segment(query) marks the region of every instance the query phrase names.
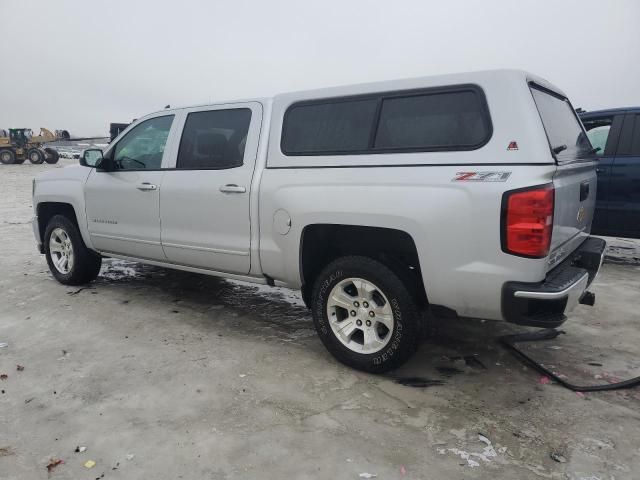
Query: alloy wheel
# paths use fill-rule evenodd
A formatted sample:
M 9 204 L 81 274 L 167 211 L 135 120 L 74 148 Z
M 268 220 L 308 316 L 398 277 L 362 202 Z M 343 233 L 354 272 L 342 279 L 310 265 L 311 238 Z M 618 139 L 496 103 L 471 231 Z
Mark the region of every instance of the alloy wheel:
M 393 311 L 387 298 L 379 287 L 367 280 L 360 278 L 347 278 L 336 284 L 329 294 L 327 301 L 327 316 L 332 330 L 336 337 L 344 346 L 357 353 L 368 354 L 375 353 L 386 347 L 391 339 L 394 328 L 394 322 Z
M 49 250 L 52 262 L 57 270 L 61 273 L 66 275 L 73 269 L 74 259 L 73 245 L 70 238 L 65 230 L 61 228 L 56 228 L 51 232 L 49 243 Z

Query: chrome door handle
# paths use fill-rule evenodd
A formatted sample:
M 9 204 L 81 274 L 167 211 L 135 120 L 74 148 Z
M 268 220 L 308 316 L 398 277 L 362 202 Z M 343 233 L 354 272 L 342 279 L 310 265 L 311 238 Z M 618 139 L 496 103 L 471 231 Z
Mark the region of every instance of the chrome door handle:
M 142 191 L 153 191 L 158 189 L 157 185 L 148 183 L 149 182 L 144 182 L 140 184 L 138 184 L 136 188 Z
M 239 186 L 235 184 L 226 184 L 228 185 L 224 185 L 219 188 L 220 192 L 227 193 L 244 193 L 246 192 L 246 188 L 242 186 Z
M 596 168 L 596 173 L 604 173 L 605 171 L 605 169 L 603 168 Z

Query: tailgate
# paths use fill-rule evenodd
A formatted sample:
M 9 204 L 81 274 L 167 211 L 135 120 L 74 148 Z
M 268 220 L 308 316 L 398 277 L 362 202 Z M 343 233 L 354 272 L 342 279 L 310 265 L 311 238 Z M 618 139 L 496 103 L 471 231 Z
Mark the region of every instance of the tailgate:
M 594 162 L 578 162 L 563 165 L 559 165 L 553 180 L 555 192 L 554 223 L 552 233 L 551 249 L 548 267 L 550 269 L 569 255 L 583 242 L 590 233 L 595 207 L 597 179 Z
M 589 235 L 595 207 L 597 179 L 592 147 L 586 134 L 573 108 L 567 98 L 545 87 L 530 82 L 531 91 L 549 142 L 550 152 L 558 166 L 553 181 L 555 189 L 554 221 L 548 270 L 571 254 L 585 239 Z

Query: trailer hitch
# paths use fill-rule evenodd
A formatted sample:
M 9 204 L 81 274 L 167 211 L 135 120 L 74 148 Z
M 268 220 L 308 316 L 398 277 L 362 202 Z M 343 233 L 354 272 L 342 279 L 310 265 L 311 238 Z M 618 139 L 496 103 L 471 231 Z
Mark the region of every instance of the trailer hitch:
M 595 294 L 589 291 L 585 291 L 582 295 L 579 300 L 579 303 L 585 305 L 590 306 L 594 306 L 595 302 Z

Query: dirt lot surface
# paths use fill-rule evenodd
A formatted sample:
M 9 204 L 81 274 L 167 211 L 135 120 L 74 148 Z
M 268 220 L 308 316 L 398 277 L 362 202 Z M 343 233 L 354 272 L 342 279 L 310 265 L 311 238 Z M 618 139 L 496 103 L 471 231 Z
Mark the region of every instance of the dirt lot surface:
M 438 321 L 433 336 L 405 368 L 386 376 L 366 375 L 342 366 L 331 358 L 315 335 L 310 317 L 296 292 L 248 285 L 114 260 L 105 260 L 99 279 L 85 289 L 60 286 L 49 274 L 44 257 L 37 253 L 31 231 L 31 179 L 36 173 L 73 162 L 64 159 L 59 166 L 0 165 L 0 342 L 7 342 L 0 354 L 0 408 L 0 478 L 5 479 L 285 479 L 356 479 L 376 474 L 378 479 L 625 479 L 640 478 L 640 389 L 578 395 L 546 380 L 514 358 L 496 342 L 499 335 L 523 330 L 500 323 L 473 321 Z M 526 347 L 529 352 L 578 384 L 600 383 L 640 375 L 640 249 L 637 242 L 615 240 L 610 258 L 591 290 L 597 294 L 596 307 L 579 306 L 562 329 L 567 332 L 556 340 Z M 51 458 L 65 462 L 46 471 Z M 90 459 L 96 463 L 90 470 L 83 465 Z M 88 448 L 75 454 L 77 446 Z

